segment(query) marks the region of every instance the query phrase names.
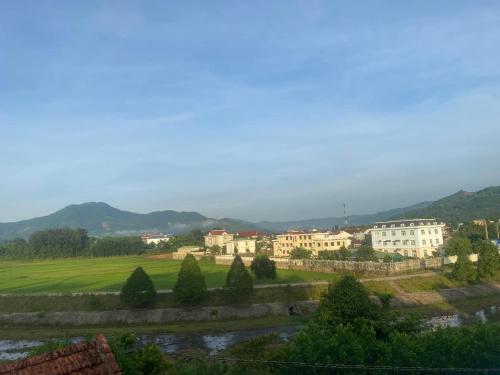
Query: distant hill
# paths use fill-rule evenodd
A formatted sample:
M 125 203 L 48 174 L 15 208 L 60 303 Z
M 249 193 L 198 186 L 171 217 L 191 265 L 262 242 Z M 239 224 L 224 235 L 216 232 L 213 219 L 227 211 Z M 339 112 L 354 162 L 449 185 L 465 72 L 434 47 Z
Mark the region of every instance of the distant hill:
M 184 232 L 194 229 L 201 229 L 207 231 L 214 228 L 222 228 L 234 232 L 241 230 L 257 230 L 275 232 L 280 232 L 290 229 L 309 229 L 313 228 L 324 229 L 343 225 L 345 220 L 341 217 L 336 217 L 277 222 L 265 221 L 254 223 L 246 221 L 227 218 L 221 219 L 215 219 L 204 216 L 196 212 L 159 211 L 146 214 L 141 214 L 120 210 L 105 203 L 90 202 L 78 205 L 70 205 L 61 210 L 47 216 L 11 223 L 0 223 L 0 239 L 26 238 L 37 230 L 62 227 L 83 228 L 87 229 L 91 235 L 97 236 L 110 235 L 114 236 L 127 235 L 135 235 L 147 232 L 159 232 L 173 234 Z M 469 192 L 461 191 L 434 202 L 424 202 L 406 207 L 393 209 L 372 214 L 360 215 L 352 215 L 348 217 L 349 225 L 365 225 L 380 221 L 403 218 L 433 217 L 446 222 L 462 222 L 480 218 L 500 219 L 500 186 L 487 188 L 476 192 Z
M 434 217 L 446 222 L 462 222 L 485 218 L 496 219 L 500 218 L 500 186 L 495 187 L 491 187 L 475 192 L 467 192 L 462 190 L 456 193 L 436 201 L 425 207 L 416 208 L 394 216 L 393 218 L 407 218 Z
M 0 223 L 0 239 L 26 238 L 35 231 L 44 229 L 66 227 L 87 229 L 91 235 L 97 236 L 110 235 L 116 236 L 127 235 L 135 235 L 147 232 L 178 233 L 200 228 L 204 230 L 220 227 L 229 230 L 247 230 L 256 229 L 251 223 L 232 219 L 222 219 L 218 220 L 206 217 L 196 212 L 159 211 L 146 214 L 141 214 L 120 210 L 102 202 L 91 202 L 78 205 L 70 205 L 52 214 L 42 217 L 10 223 Z
M 277 222 L 265 221 L 254 223 L 259 227 L 263 228 L 270 231 L 274 231 L 278 232 L 285 231 L 289 229 L 310 229 L 314 228 L 321 229 L 325 229 L 332 228 L 336 226 L 340 227 L 344 225 L 344 217 L 330 217 L 328 218 L 322 218 L 302 220 Z M 405 212 L 426 207 L 432 204 L 432 202 L 423 202 L 407 207 L 393 209 L 372 214 L 364 214 L 352 215 L 348 217 L 348 221 L 349 225 L 365 225 L 373 223 L 377 221 L 389 220 L 391 218 L 398 215 L 403 215 Z

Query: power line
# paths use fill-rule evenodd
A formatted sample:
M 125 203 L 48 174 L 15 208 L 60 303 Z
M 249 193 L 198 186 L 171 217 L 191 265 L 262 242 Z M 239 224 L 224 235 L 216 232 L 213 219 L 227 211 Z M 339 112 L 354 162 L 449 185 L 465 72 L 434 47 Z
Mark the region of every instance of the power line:
M 397 372 L 437 372 L 460 373 L 481 373 L 485 374 L 490 373 L 500 373 L 500 368 L 447 368 L 425 367 L 421 367 L 403 366 L 403 367 L 383 365 L 367 365 L 345 364 L 317 363 L 296 362 L 290 361 L 261 360 L 257 359 L 228 358 L 227 357 L 210 357 L 211 360 L 225 362 L 236 362 L 253 363 L 274 365 L 281 366 L 286 366 L 310 368 L 325 369 L 336 369 L 383 370 Z M 186 358 L 199 358 L 194 356 L 180 356 Z

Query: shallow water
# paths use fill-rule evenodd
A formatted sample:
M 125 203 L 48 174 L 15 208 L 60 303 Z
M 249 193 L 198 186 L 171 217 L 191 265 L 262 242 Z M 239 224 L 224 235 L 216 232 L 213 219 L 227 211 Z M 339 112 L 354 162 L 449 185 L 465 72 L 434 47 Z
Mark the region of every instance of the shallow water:
M 214 355 L 223 350 L 227 349 L 233 345 L 253 338 L 271 333 L 276 333 L 284 341 L 290 340 L 297 331 L 302 328 L 299 326 L 287 326 L 283 327 L 278 327 L 264 328 L 208 334 L 169 334 L 137 335 L 138 345 L 155 344 L 159 346 L 165 353 L 174 354 L 196 350 L 202 350 L 210 355 Z M 435 329 L 443 327 L 456 327 L 477 322 L 500 321 L 500 306 L 491 306 L 491 307 L 477 311 L 471 314 L 464 314 L 460 315 L 456 314 L 447 316 L 436 316 L 427 320 L 427 326 L 431 329 Z M 44 340 L 0 340 L 0 361 L 13 360 L 26 357 L 29 350 L 43 344 Z M 83 337 L 74 337 L 69 340 L 76 343 L 83 340 Z
M 277 333 L 284 342 L 288 340 L 302 327 L 298 326 L 284 326 L 286 327 L 263 328 L 257 329 L 208 334 L 203 335 L 189 334 L 184 335 L 170 334 L 138 335 L 138 345 L 155 344 L 159 346 L 165 353 L 174 354 L 187 351 L 198 350 L 202 350 L 206 352 L 210 355 L 215 355 L 220 351 L 224 350 L 237 343 L 270 333 Z M 14 360 L 26 357 L 30 349 L 43 344 L 44 340 L 0 340 L 0 360 Z M 84 339 L 80 337 L 74 337 L 69 341 L 77 343 Z

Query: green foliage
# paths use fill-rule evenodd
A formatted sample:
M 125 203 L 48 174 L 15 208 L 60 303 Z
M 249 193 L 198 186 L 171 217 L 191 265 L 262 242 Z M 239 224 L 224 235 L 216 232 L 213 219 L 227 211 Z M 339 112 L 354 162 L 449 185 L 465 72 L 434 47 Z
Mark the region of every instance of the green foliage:
M 307 250 L 302 247 L 295 247 L 290 253 L 290 258 L 293 259 L 310 259 L 312 255 L 312 251 Z
M 386 263 L 391 263 L 392 261 L 392 257 L 390 255 L 386 254 L 383 259 L 383 262 Z
M 351 252 L 344 246 L 342 246 L 339 250 L 325 251 L 319 251 L 318 254 L 318 259 L 323 260 L 340 260 L 344 261 L 349 260 L 351 256 Z
M 198 263 L 195 257 L 191 254 L 187 254 L 182 263 L 174 289 L 174 294 L 177 300 L 183 304 L 192 305 L 200 303 L 206 295 L 207 291 L 205 280 Z
M 243 262 L 240 256 L 236 255 L 231 266 L 226 278 L 226 287 L 227 289 L 233 297 L 243 299 L 248 298 L 253 292 L 253 281 L 251 276 L 248 271 L 245 267 Z
M 56 341 L 52 340 L 44 343 L 43 344 L 30 349 L 27 353 L 28 357 L 40 355 L 46 353 L 55 351 L 69 345 L 71 345 L 71 342 L 67 340 L 62 340 Z
M 142 267 L 137 267 L 135 270 L 127 280 L 121 291 L 120 298 L 123 304 L 127 306 L 138 308 L 150 307 L 150 306 L 154 305 L 156 297 L 156 291 L 150 278 L 143 269 Z
M 137 255 L 143 253 L 145 249 L 145 245 L 140 237 L 105 237 L 96 240 L 91 247 L 91 255 L 101 257 L 113 256 L 126 255 Z
M 223 254 L 223 250 L 219 245 L 215 245 L 209 248 L 209 250 L 210 254 L 215 255 L 219 255 Z
M 478 262 L 478 277 L 487 280 L 492 278 L 497 272 L 500 268 L 500 258 L 498 250 L 495 245 L 488 241 L 483 241 L 479 247 Z
M 473 264 L 469 259 L 468 255 L 459 254 L 456 262 L 453 266 L 452 271 L 452 277 L 459 281 L 465 281 L 470 282 L 475 281 L 477 277 L 477 273 L 475 268 Z
M 365 286 L 354 277 L 349 275 L 342 278 L 339 282 L 334 285 L 330 284 L 327 291 L 322 298 L 315 317 L 316 321 L 326 322 L 329 324 L 352 323 L 357 319 L 375 319 L 377 316 L 377 306 L 371 302 L 368 291 Z
M 466 256 L 472 253 L 472 247 L 471 243 L 468 238 L 464 237 L 452 237 L 448 242 L 446 246 L 446 251 L 447 255 L 451 255 L 452 256 L 456 255 L 458 256 L 463 255 L 461 256 Z
M 200 230 L 196 229 L 191 231 L 188 233 L 179 234 L 174 236 L 167 242 L 163 242 L 158 245 L 158 249 L 167 252 L 175 252 L 179 248 L 185 246 L 193 246 L 204 247 L 204 239 L 203 234 Z
M 374 249 L 371 247 L 366 245 L 362 245 L 357 251 L 356 253 L 356 257 L 358 261 L 376 261 L 377 259 Z
M 252 271 L 255 275 L 257 279 L 270 279 L 274 280 L 277 276 L 276 271 L 276 265 L 275 261 L 270 260 L 267 255 L 257 255 L 253 260 L 250 267 Z
M 62 229 L 52 229 L 35 232 L 30 236 L 29 241 L 33 257 L 38 258 L 74 257 L 88 254 L 89 242 L 88 232 L 84 229 L 60 228 Z
M 111 338 L 109 344 L 117 362 L 124 375 L 159 375 L 166 374 L 172 367 L 172 365 L 166 358 L 159 347 L 155 345 L 146 345 L 141 348 L 135 348 L 136 337 L 132 334 Z

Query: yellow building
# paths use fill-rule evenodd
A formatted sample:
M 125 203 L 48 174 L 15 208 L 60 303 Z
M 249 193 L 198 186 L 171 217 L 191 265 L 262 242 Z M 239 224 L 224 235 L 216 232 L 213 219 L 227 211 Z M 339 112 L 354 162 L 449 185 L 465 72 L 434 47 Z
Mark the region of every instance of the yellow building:
M 351 245 L 351 241 L 352 235 L 344 231 L 334 232 L 322 232 L 315 230 L 309 231 L 289 231 L 285 234 L 277 235 L 273 242 L 273 246 L 274 256 L 287 257 L 294 248 L 303 248 L 312 252 L 313 256 L 318 256 L 319 251 L 333 251 L 338 250 L 342 247 L 349 248 Z
M 223 247 L 233 240 L 234 236 L 234 235 L 224 230 L 211 230 L 205 237 L 204 235 L 205 242 L 205 246 L 208 248 L 215 246 Z

